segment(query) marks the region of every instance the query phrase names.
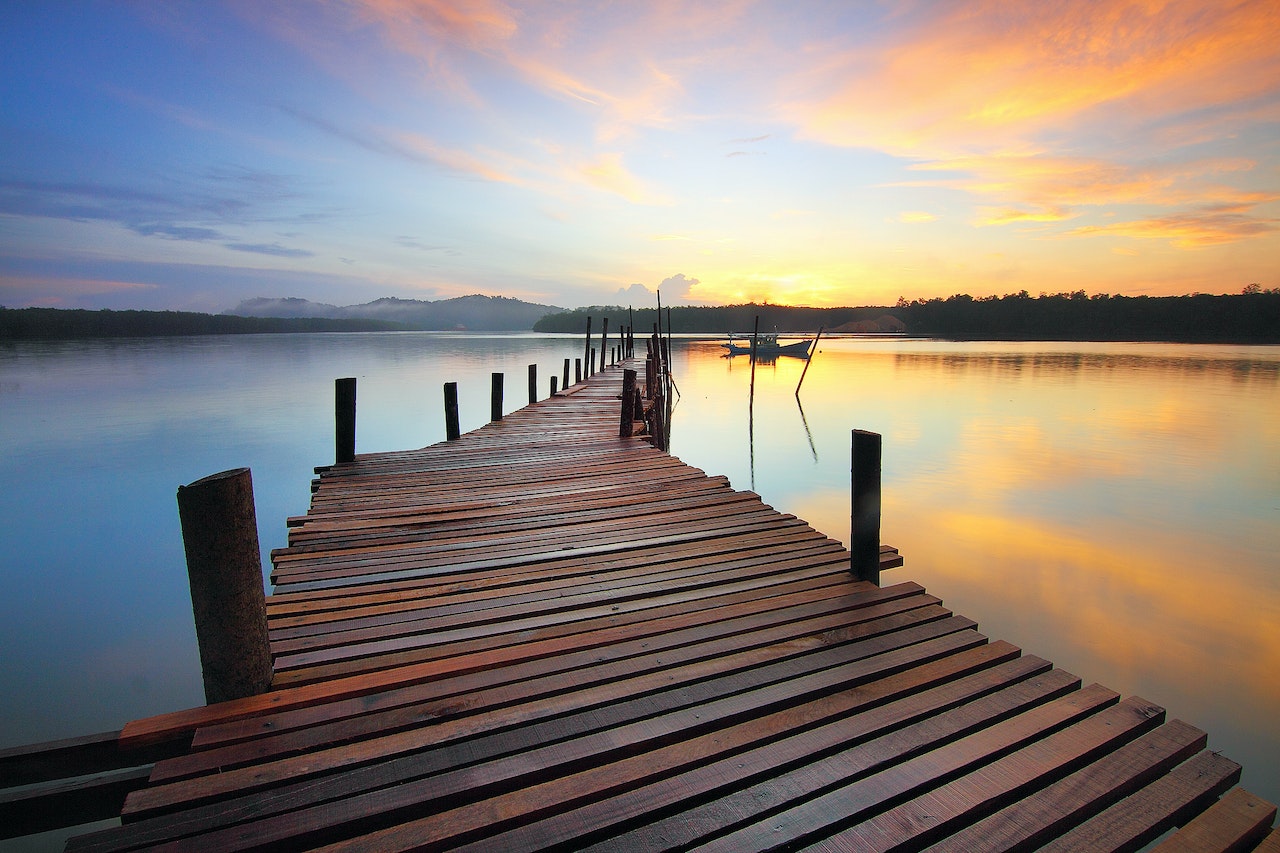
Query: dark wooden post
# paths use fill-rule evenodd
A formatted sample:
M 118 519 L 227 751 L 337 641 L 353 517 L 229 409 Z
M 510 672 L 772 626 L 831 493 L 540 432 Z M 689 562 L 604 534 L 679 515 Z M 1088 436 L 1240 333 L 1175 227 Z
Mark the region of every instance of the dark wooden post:
M 650 409 L 651 421 L 650 425 L 654 446 L 661 450 L 667 450 L 665 418 L 665 397 L 660 385 Z
M 565 358 L 563 364 L 563 376 L 561 386 L 564 390 L 569 387 L 570 365 L 570 358 Z
M 555 396 L 558 390 L 557 385 L 558 377 L 554 375 L 550 377 L 550 395 Z
M 259 694 L 268 691 L 272 678 L 272 662 L 268 636 L 261 560 L 250 470 L 243 467 L 218 473 L 178 488 L 177 496 L 206 700 L 210 704 Z
M 335 459 L 338 464 L 353 462 L 355 453 L 356 407 L 356 378 L 352 377 L 335 379 Z
M 607 315 L 602 319 L 603 325 L 600 342 L 599 353 L 599 359 L 600 369 L 603 370 L 606 366 L 606 359 L 608 336 L 609 319 Z
M 596 350 L 593 346 L 589 351 L 589 365 L 587 375 L 589 377 L 593 375 L 596 371 Z
M 528 367 L 528 380 L 529 404 L 536 403 L 538 399 L 537 388 L 537 364 L 530 364 Z
M 460 430 L 457 382 L 449 382 L 444 384 L 444 401 L 447 441 L 453 441 L 460 439 Z
M 582 363 L 584 367 L 588 364 L 591 348 L 591 340 L 592 318 L 587 316 L 587 318 L 584 352 Z M 581 381 L 581 377 L 579 379 L 575 381 Z
M 633 369 L 624 369 L 621 398 L 620 437 L 632 437 L 635 418 L 635 404 L 637 372 Z
M 498 421 L 502 420 L 503 399 L 503 384 L 504 374 L 499 372 L 495 372 L 491 374 L 491 421 Z
M 576 385 L 582 381 L 582 369 L 583 363 L 581 358 L 575 358 L 574 363 L 574 384 Z
M 881 498 L 881 436 L 876 433 L 855 429 L 852 434 L 852 462 L 851 471 L 852 493 L 851 532 L 851 570 L 855 577 L 879 585 Z

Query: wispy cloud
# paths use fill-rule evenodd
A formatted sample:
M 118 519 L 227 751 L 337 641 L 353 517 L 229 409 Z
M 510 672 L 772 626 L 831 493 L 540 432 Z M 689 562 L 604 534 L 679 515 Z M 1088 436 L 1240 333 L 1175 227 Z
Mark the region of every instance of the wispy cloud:
M 1198 208 L 1192 211 L 1151 218 L 1076 228 L 1070 234 L 1086 236 L 1107 235 L 1166 240 L 1173 245 L 1184 248 L 1197 248 L 1234 242 L 1280 231 L 1280 219 L 1258 215 L 1253 204 L 1221 204 Z
M 235 251 L 290 258 L 297 258 L 314 257 L 316 253 L 306 250 L 286 247 L 276 243 L 267 244 L 263 243 L 250 244 L 242 243 L 223 243 L 224 247 Z

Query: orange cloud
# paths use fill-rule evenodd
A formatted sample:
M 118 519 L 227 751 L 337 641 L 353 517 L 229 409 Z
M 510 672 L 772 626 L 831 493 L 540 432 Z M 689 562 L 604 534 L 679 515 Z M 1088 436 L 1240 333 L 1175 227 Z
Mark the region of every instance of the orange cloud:
M 1115 235 L 1146 239 L 1166 239 L 1179 248 L 1195 248 L 1234 242 L 1280 231 L 1280 219 L 1255 215 L 1251 204 L 1223 204 L 1203 207 L 1194 211 L 1138 220 L 1077 228 L 1067 233 L 1075 235 Z
M 635 204 L 655 205 L 669 203 L 662 194 L 650 189 L 624 166 L 621 153 L 605 153 L 594 161 L 583 165 L 579 170 L 582 177 L 592 186 L 618 195 Z
M 1143 119 L 1212 108 L 1237 109 L 1236 105 L 1272 92 L 1280 81 L 1273 41 L 1280 15 L 1270 0 L 1208 4 L 1194 0 L 1143 3 L 1113 0 L 1084 4 L 1010 4 L 989 0 L 955 5 L 942 15 L 933 6 L 918 26 L 905 28 L 875 52 L 864 46 L 830 55 L 795 84 L 809 86 L 810 97 L 798 97 L 790 113 L 807 137 L 841 145 L 871 146 L 908 156 L 955 156 L 967 151 L 1035 150 L 1037 135 L 1048 129 L 1074 125 L 1104 107 L 1122 107 L 1121 117 Z

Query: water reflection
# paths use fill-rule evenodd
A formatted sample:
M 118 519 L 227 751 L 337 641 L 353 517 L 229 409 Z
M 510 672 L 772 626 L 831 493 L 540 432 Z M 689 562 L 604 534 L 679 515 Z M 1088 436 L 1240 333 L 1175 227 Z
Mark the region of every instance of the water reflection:
M 740 422 L 746 401 L 745 372 L 726 367 L 700 344 L 690 344 L 677 367 L 698 392 L 683 407 L 674 434 L 672 451 L 701 468 L 752 484 L 766 501 L 847 543 L 849 523 L 849 431 L 856 426 L 884 435 L 884 540 L 903 549 L 907 565 L 886 577 L 918 580 L 957 611 L 978 620 L 989 635 L 1008 639 L 1081 675 L 1129 694 L 1144 695 L 1211 733 L 1210 746 L 1247 763 L 1245 784 L 1272 800 L 1280 796 L 1280 736 L 1273 727 L 1280 708 L 1280 598 L 1280 424 L 1280 348 L 1120 344 L 970 344 L 825 338 L 805 381 L 798 414 L 793 391 L 801 368 L 783 363 L 757 372 L 752 425 Z

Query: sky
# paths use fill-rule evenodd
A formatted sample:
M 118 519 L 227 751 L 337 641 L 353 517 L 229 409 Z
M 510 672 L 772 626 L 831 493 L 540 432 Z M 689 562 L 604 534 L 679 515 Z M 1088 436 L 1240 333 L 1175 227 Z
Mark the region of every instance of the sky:
M 0 306 L 223 311 L 250 297 L 299 297 L 346 306 L 388 297 L 434 300 L 479 293 L 559 306 L 650 305 L 660 289 L 664 304 L 890 305 L 900 299 L 1075 291 L 1115 294 L 1239 293 L 1245 285 L 1280 286 L 1280 9 L 1275 0 L 997 2 L 666 0 L 595 2 L 464 0 L 314 0 L 310 2 L 19 2 L 0 3 Z

